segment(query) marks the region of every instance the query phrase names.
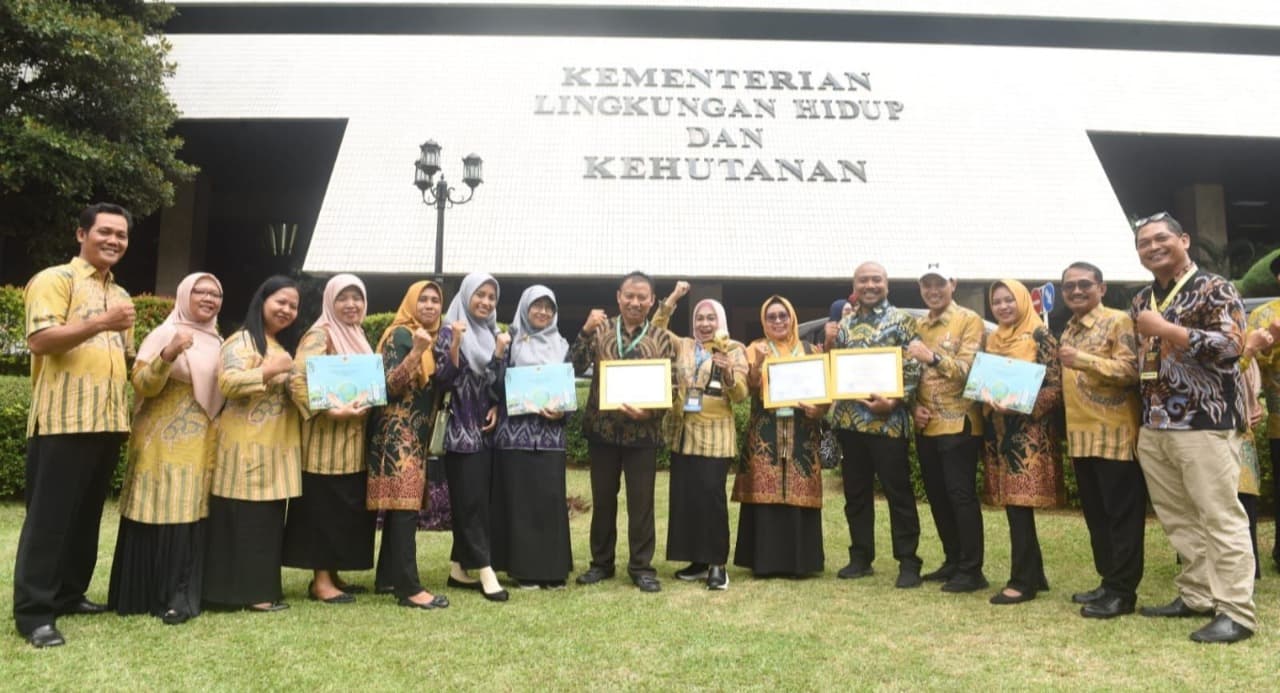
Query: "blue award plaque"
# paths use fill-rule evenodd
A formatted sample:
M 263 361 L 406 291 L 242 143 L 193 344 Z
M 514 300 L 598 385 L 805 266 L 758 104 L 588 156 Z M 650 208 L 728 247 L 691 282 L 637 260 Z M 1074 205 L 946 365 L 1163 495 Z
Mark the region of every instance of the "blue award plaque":
M 356 355 L 333 355 L 311 356 L 306 359 L 306 372 L 309 408 L 314 411 L 331 409 L 358 401 L 369 406 L 386 405 L 386 383 L 382 357 L 377 354 L 360 354 Z
M 538 413 L 544 409 L 564 412 L 577 410 L 575 380 L 572 365 L 567 363 L 534 366 L 510 367 L 506 369 L 505 382 L 507 415 L 512 416 Z
M 1031 414 L 1046 372 L 1045 365 L 980 352 L 976 356 L 963 392 L 964 398 L 984 402 L 993 401 L 1007 408 L 1026 414 Z

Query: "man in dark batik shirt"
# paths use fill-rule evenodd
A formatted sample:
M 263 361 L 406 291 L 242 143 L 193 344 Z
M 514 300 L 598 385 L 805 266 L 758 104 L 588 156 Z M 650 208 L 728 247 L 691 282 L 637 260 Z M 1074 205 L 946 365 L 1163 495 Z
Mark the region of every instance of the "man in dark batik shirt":
M 1241 352 L 1245 322 L 1243 306 L 1237 291 L 1222 277 L 1200 270 L 1189 258 L 1190 237 L 1173 217 L 1164 212 L 1136 222 L 1136 245 L 1139 259 L 1156 280 L 1136 295 L 1129 310 L 1139 336 L 1139 372 L 1143 415 L 1136 448 L 1154 509 L 1183 564 L 1175 583 L 1180 595 L 1166 606 L 1142 608 L 1142 615 L 1152 617 L 1213 617 L 1211 622 L 1190 635 L 1197 642 L 1233 642 L 1250 637 L 1258 624 L 1253 600 L 1254 562 L 1247 515 L 1237 496 L 1240 448 L 1230 440 L 1243 412 L 1237 411 L 1236 368 Z

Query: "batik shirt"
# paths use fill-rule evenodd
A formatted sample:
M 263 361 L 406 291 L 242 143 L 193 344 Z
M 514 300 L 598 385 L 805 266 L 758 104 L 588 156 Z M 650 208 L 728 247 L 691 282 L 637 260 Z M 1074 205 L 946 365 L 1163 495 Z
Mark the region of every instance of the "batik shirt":
M 1280 439 L 1280 346 L 1274 346 L 1268 351 L 1253 356 L 1259 367 L 1262 380 L 1262 391 L 1267 404 L 1268 417 L 1267 436 L 1272 439 Z M 1248 332 L 1258 329 L 1264 329 L 1280 316 L 1280 298 L 1255 309 L 1248 317 Z
M 609 319 L 592 333 L 579 335 L 572 345 L 570 353 L 575 372 L 581 375 L 591 369 L 592 379 L 587 404 L 583 411 L 582 428 L 588 439 L 594 442 L 623 447 L 655 448 L 663 444 L 662 426 L 663 412 L 657 411 L 647 420 L 633 421 L 620 411 L 603 411 L 599 410 L 600 361 L 623 359 L 677 359 L 677 349 L 674 335 L 669 331 L 646 322 L 641 328 L 629 331 L 619 324 L 621 318 L 615 317 Z M 618 348 L 619 334 L 624 345 L 625 355 Z
M 1073 458 L 1091 457 L 1123 461 L 1133 460 L 1140 410 L 1137 389 L 1137 343 L 1132 321 L 1125 313 L 1099 305 L 1084 316 L 1071 318 L 1062 334 L 1061 345 L 1075 348 L 1077 352 L 1073 367 L 1062 367 L 1063 394 L 1066 411 L 1068 452 Z
M 931 414 L 923 433 L 926 437 L 962 433 L 968 418 L 972 435 L 982 435 L 982 417 L 980 403 L 962 397 L 969 372 L 983 339 L 984 325 L 977 313 L 953 302 L 936 317 L 924 316 L 917 319 L 917 328 L 920 339 L 939 357 L 937 365 L 926 365 L 922 368 L 917 393 L 918 404 L 928 408 Z
M 1152 348 L 1158 350 L 1158 378 L 1141 380 L 1142 426 L 1163 430 L 1229 430 L 1235 428 L 1238 417 L 1235 373 L 1242 348 L 1245 319 L 1243 304 L 1234 287 L 1222 277 L 1192 267 L 1193 275 L 1161 313 L 1165 319 L 1188 330 L 1189 344 L 1187 350 L 1178 349 L 1157 338 L 1139 337 L 1139 373 L 1146 371 Z M 1155 283 L 1142 289 L 1134 298 L 1129 312 L 1136 325 L 1139 313 L 1150 308 L 1152 294 L 1159 304 L 1170 294 L 1174 285 L 1172 281 L 1169 287 L 1160 287 Z
M 905 353 L 905 346 L 918 337 L 915 318 L 893 306 L 885 299 L 868 311 L 858 310 L 841 321 L 834 349 L 883 347 L 902 347 L 904 396 L 902 402 L 886 417 L 877 416 L 863 403 L 851 400 L 842 400 L 835 403 L 832 410 L 834 428 L 899 438 L 908 436 L 911 430 L 910 411 L 914 404 L 915 393 L 920 377 L 920 365 Z

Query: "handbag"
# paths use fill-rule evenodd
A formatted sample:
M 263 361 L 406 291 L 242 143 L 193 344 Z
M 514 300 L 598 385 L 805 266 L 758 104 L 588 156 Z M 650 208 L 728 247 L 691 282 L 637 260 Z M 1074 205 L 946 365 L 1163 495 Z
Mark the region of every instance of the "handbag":
M 435 414 L 430 437 L 428 451 L 429 455 L 433 457 L 442 457 L 445 453 L 445 436 L 450 414 L 451 393 L 446 393 Z

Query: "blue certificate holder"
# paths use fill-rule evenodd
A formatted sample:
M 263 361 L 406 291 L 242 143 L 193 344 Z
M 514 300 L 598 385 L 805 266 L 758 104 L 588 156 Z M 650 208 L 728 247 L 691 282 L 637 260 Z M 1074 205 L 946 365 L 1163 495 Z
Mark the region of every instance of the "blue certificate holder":
M 576 388 L 572 365 L 567 363 L 507 368 L 505 373 L 506 406 L 508 416 L 514 416 L 538 413 L 544 409 L 561 412 L 575 411 L 577 407 Z
M 311 356 L 306 359 L 306 372 L 309 408 L 314 411 L 326 410 L 356 402 L 371 406 L 379 406 L 387 404 L 385 375 L 382 357 L 376 354 L 358 354 L 354 355 L 329 355 Z
M 963 398 L 979 401 L 994 401 L 1005 407 L 1024 414 L 1031 414 L 1046 372 L 1045 365 L 984 353 L 977 353 L 963 392 Z

